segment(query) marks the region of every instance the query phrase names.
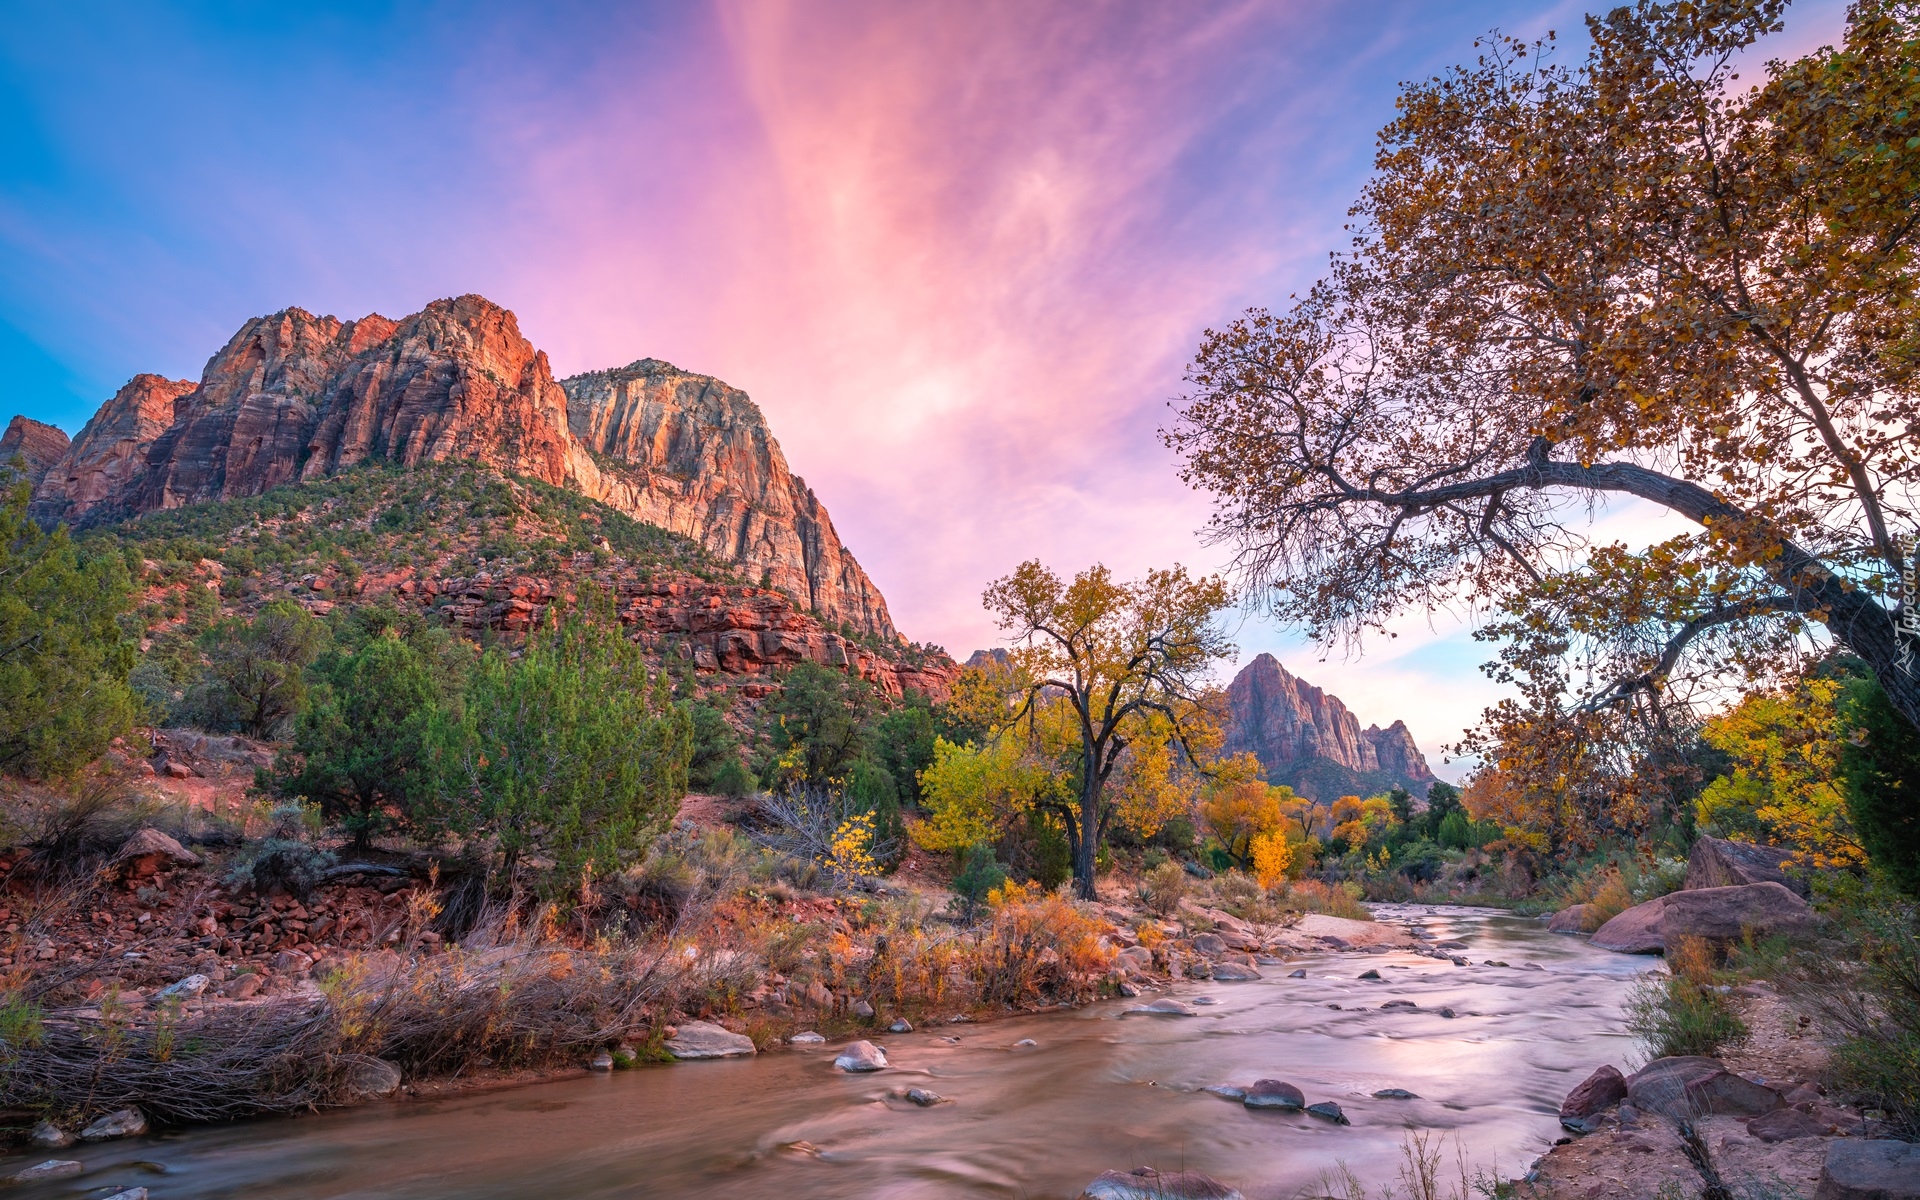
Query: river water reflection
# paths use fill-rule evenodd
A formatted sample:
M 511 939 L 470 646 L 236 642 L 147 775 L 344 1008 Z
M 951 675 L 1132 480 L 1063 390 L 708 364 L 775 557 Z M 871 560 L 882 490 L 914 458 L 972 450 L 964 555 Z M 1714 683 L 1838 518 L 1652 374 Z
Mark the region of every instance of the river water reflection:
M 1478 1165 L 1517 1175 L 1557 1137 L 1557 1105 L 1570 1087 L 1603 1061 L 1624 1065 L 1634 1050 L 1621 1028 L 1620 1003 L 1649 960 L 1606 953 L 1495 910 L 1377 905 L 1376 915 L 1468 943 L 1469 968 L 1406 953 L 1310 955 L 1255 982 L 1182 985 L 1175 995 L 1218 999 L 1193 1018 L 1124 1016 L 1129 1001 L 982 1025 L 960 1024 L 881 1038 L 896 1068 L 868 1077 L 836 1073 L 831 1048 L 647 1069 L 438 1101 L 382 1105 L 292 1120 L 256 1121 L 77 1150 L 91 1168 L 85 1177 L 15 1194 L 23 1198 L 101 1196 L 117 1187 L 148 1186 L 154 1199 L 381 1200 L 660 1197 L 742 1198 L 1069 1198 L 1104 1168 L 1202 1169 L 1258 1200 L 1293 1196 L 1341 1161 L 1371 1185 L 1393 1181 L 1408 1125 L 1447 1132 Z M 1312 1101 L 1338 1100 L 1353 1123 L 1343 1128 L 1300 1114 L 1251 1111 L 1200 1089 L 1264 1078 L 1290 1080 Z M 952 1101 L 926 1110 L 888 1096 L 906 1085 L 930 1088 Z M 1377 1100 L 1373 1091 L 1403 1087 L 1419 1099 Z M 1380 1009 L 1393 998 L 1414 1001 L 1416 1011 Z

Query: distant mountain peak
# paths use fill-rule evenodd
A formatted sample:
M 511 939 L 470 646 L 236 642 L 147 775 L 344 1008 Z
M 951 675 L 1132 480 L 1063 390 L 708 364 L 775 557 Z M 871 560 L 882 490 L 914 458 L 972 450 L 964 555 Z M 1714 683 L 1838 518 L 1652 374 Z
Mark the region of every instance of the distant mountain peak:
M 1238 673 L 1227 689 L 1230 713 L 1224 748 L 1226 753 L 1251 752 L 1259 759 L 1270 782 L 1291 786 L 1300 793 L 1326 802 L 1345 794 L 1371 794 L 1398 785 L 1422 797 L 1435 776 L 1404 722 L 1397 719 L 1384 729 L 1376 724 L 1364 728 L 1340 699 L 1293 675 L 1270 653 L 1261 653 Z

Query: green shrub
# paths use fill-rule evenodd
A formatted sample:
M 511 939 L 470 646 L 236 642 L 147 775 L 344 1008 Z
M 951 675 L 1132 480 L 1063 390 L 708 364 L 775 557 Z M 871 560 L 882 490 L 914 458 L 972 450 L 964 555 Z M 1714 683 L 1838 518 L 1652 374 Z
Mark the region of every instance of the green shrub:
M 969 921 L 973 919 L 989 892 L 1007 883 L 1008 875 L 1006 869 L 995 857 L 990 846 L 975 844 L 962 853 L 960 867 L 952 882 L 952 889 L 955 894 L 950 904 L 951 909 Z
M 1649 972 L 1636 983 L 1626 1003 L 1627 1026 L 1642 1043 L 1650 1059 L 1674 1056 L 1714 1056 L 1723 1048 L 1744 1040 L 1749 1032 L 1728 999 L 1709 982 L 1692 980 L 1680 975 Z
M 1894 709 L 1877 681 L 1868 676 L 1849 683 L 1843 704 L 1843 721 L 1850 735 L 1841 743 L 1841 771 L 1846 783 L 1848 815 L 1874 867 L 1908 895 L 1920 897 L 1920 730 Z

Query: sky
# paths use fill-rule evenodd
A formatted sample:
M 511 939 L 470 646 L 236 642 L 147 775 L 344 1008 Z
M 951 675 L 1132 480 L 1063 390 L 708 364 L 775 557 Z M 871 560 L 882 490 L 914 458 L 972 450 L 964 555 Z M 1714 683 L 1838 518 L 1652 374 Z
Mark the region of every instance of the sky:
M 1582 4 L 1481 0 L 1074 2 L 1019 0 L 719 0 L 673 3 L 67 4 L 5 4 L 0 52 L 0 420 L 17 411 L 73 431 L 128 377 L 143 370 L 191 379 L 246 318 L 292 306 L 343 317 L 409 314 L 436 297 L 476 291 L 511 309 L 560 376 L 657 357 L 745 388 L 886 598 L 903 633 L 964 655 L 998 640 L 978 601 L 985 584 L 1032 557 L 1068 574 L 1100 561 L 1126 576 L 1175 562 L 1211 571 L 1224 556 L 1197 536 L 1210 512 L 1158 440 L 1202 332 L 1255 305 L 1281 307 L 1325 268 L 1401 83 L 1472 59 L 1476 36 L 1558 34 L 1566 62 L 1582 50 Z M 1364 724 L 1404 719 L 1443 777 L 1460 776 L 1442 753 L 1495 697 L 1466 614 L 1410 615 L 1358 653 L 1319 650 L 1254 615 L 1232 616 L 1241 663 L 1263 651 L 1344 699 Z M 1837 38 L 1839 3 L 1797 4 L 1778 52 Z M 1629 508 L 1601 518 L 1640 537 L 1660 523 Z

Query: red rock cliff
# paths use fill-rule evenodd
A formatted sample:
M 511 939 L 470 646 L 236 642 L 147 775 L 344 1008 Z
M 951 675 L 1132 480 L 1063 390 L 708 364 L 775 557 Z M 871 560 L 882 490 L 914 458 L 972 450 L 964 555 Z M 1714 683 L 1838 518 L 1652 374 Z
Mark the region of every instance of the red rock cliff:
M 198 384 L 139 375 L 104 406 L 36 487 L 32 512 L 40 520 L 86 526 L 204 501 L 251 495 L 378 458 L 407 464 L 465 458 L 599 498 L 635 517 L 695 537 L 722 558 L 794 595 L 830 622 L 889 638 L 897 636 L 880 593 L 842 545 L 822 504 L 791 471 L 757 408 L 737 389 L 651 361 L 556 383 L 546 357 L 521 335 L 514 314 L 476 295 L 437 301 L 398 322 L 376 315 L 345 323 L 295 308 L 249 321 L 208 363 Z

